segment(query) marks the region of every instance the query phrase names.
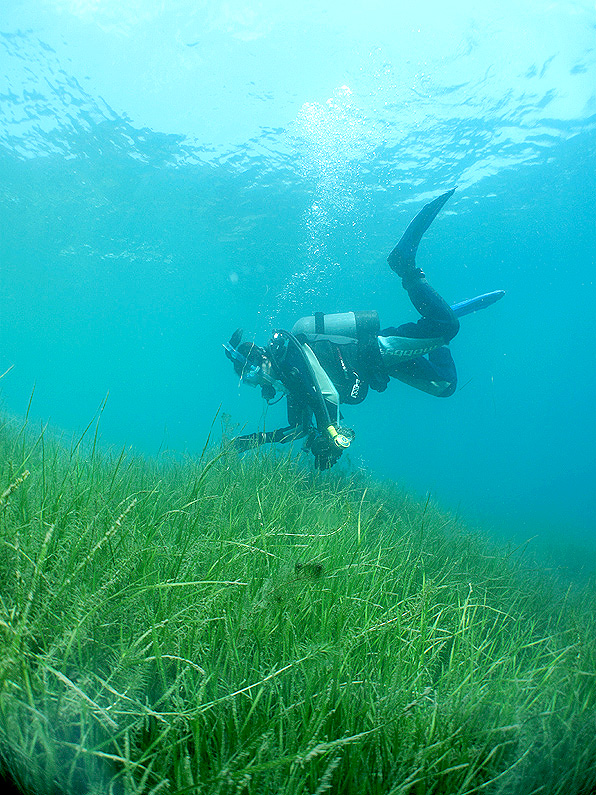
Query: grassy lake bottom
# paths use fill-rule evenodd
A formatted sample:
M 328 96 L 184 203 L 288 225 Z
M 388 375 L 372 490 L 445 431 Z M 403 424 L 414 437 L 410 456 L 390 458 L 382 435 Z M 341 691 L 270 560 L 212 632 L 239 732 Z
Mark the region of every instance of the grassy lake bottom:
M 313 473 L 296 456 L 254 455 L 241 460 L 226 444 L 205 450 L 200 459 L 147 461 L 128 453 L 104 454 L 85 438 L 70 444 L 3 419 L 0 436 L 0 765 L 25 793 L 317 794 L 408 795 L 491 793 L 593 793 L 596 787 L 596 653 L 593 585 L 567 586 L 511 548 L 496 544 L 436 509 L 362 475 Z

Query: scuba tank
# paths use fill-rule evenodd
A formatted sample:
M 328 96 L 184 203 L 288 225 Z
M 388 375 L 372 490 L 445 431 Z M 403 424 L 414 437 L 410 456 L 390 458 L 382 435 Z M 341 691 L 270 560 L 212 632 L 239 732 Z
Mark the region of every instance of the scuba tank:
M 365 399 L 369 386 L 377 391 L 384 391 L 389 380 L 382 363 L 378 340 L 380 325 L 378 314 L 375 310 L 330 314 L 318 312 L 298 320 L 294 325 L 292 333 L 307 342 L 337 387 L 342 402 L 355 405 Z
M 362 340 L 378 335 L 380 330 L 380 323 L 378 313 L 374 310 L 330 314 L 317 312 L 313 315 L 301 318 L 294 325 L 291 333 L 295 335 L 303 334 L 307 336 L 318 335 L 339 336 Z

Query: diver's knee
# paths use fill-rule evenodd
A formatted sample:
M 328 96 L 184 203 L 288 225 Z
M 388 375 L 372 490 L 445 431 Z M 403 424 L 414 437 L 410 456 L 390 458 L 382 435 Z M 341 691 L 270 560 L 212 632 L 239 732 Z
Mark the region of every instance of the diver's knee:
M 451 396 L 455 393 L 457 385 L 456 381 L 452 382 L 439 393 L 438 392 L 437 397 L 446 398 Z
M 460 328 L 460 324 L 459 320 L 455 314 L 451 311 L 451 316 L 446 326 L 446 334 L 445 334 L 447 342 L 451 341 L 458 333 Z

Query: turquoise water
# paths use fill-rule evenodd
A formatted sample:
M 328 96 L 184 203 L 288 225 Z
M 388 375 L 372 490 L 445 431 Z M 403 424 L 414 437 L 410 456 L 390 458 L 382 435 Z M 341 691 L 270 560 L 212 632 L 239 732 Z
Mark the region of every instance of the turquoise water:
M 429 199 L 457 184 L 458 190 L 425 238 L 418 257 L 432 284 L 452 303 L 495 288 L 508 291 L 500 304 L 464 320 L 452 347 L 461 387 L 450 400 L 440 401 L 397 382 L 344 414 L 357 435 L 349 461 L 422 495 L 429 492 L 447 509 L 508 535 L 593 539 L 595 527 L 594 310 L 596 151 L 596 7 L 592 1 L 469 3 L 366 3 L 206 2 L 142 0 L 9 0 L 0 20 L 0 374 L 4 410 L 23 416 L 34 389 L 29 416 L 73 434 L 85 428 L 109 393 L 101 421 L 104 442 L 155 454 L 161 449 L 199 453 L 218 408 L 246 430 L 285 423 L 281 405 L 265 412 L 259 395 L 238 384 L 220 346 L 238 325 L 263 343 L 272 327 L 287 327 L 304 314 L 376 308 L 385 326 L 416 318 L 385 258 L 414 213 Z

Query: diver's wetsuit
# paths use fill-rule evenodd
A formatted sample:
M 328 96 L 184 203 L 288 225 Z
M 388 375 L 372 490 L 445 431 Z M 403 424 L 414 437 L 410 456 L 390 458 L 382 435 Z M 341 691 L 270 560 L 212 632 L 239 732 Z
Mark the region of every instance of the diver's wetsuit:
M 423 316 L 417 321 L 381 329 L 376 312 L 353 313 L 356 320 L 356 330 L 336 333 L 325 333 L 326 328 L 333 329 L 334 316 L 322 316 L 318 324 L 318 333 L 312 333 L 313 318 L 304 318 L 297 322 L 293 330 L 299 341 L 308 344 L 336 388 L 341 403 L 358 404 L 364 400 L 370 388 L 380 392 L 385 390 L 391 377 L 438 397 L 448 397 L 455 391 L 457 382 L 456 369 L 447 344 L 458 332 L 459 322 L 452 309 L 427 282 L 423 275 L 418 271 L 415 279 L 406 280 L 404 285 L 414 305 Z M 289 410 L 287 419 L 291 423 L 297 422 L 296 412 Z M 288 407 L 303 403 L 289 394 Z M 358 315 L 364 316 L 363 329 L 358 330 Z
M 387 375 L 400 380 L 416 388 L 438 397 L 447 397 L 453 394 L 457 385 L 456 368 L 450 352 L 446 345 L 459 331 L 459 321 L 448 304 L 428 283 L 425 278 L 417 278 L 404 284 L 412 303 L 422 316 L 418 323 L 408 322 L 397 327 L 389 327 L 382 330 L 378 337 L 382 361 Z M 413 346 L 411 340 L 420 341 L 421 345 Z
M 389 265 L 402 279 L 402 286 L 406 289 L 413 304 L 423 317 L 416 323 L 407 323 L 398 327 L 382 330 L 379 341 L 387 374 L 417 388 L 439 397 L 449 397 L 455 390 L 457 381 L 455 367 L 449 350 L 445 346 L 459 331 L 459 322 L 451 308 L 427 282 L 422 271 L 416 267 L 415 259 L 419 243 L 439 211 L 453 194 L 455 189 L 451 189 L 425 205 L 410 223 L 399 241 L 387 258 Z M 411 339 L 424 340 L 429 347 L 425 355 L 412 356 Z M 386 337 L 390 337 L 390 344 L 385 341 Z M 438 343 L 431 348 L 433 341 Z

